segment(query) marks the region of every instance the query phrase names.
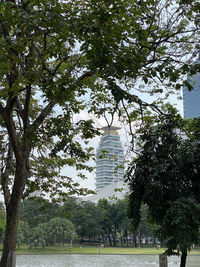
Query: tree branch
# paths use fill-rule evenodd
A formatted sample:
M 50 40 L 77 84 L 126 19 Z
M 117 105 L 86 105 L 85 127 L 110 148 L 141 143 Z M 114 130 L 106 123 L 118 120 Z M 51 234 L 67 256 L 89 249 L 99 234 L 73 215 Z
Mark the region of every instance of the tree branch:
M 41 112 L 40 114 L 33 123 L 30 127 L 30 132 L 37 128 L 44 120 L 50 113 L 55 105 L 57 104 L 57 100 L 54 99 L 50 101 L 47 105 Z
M 85 78 L 93 76 L 95 73 L 94 71 L 88 71 L 86 72 L 80 76 L 77 80 L 72 83 L 72 85 L 74 85 L 80 81 L 81 81 Z
M 55 75 L 57 71 L 61 65 L 63 63 L 71 57 L 69 56 L 67 56 L 63 58 L 57 65 L 54 70 L 52 74 Z
M 49 73 L 51 77 L 53 76 L 51 70 L 47 68 L 45 61 L 42 55 L 39 50 L 36 46 L 32 40 L 32 45 L 34 49 L 38 55 L 40 60 L 41 60 L 43 70 L 45 70 Z
M 5 169 L 4 171 L 2 167 L 1 174 L 1 184 L 4 194 L 5 203 L 6 207 L 8 207 L 10 200 L 11 197 L 9 187 L 8 188 L 9 180 L 9 176 L 11 173 L 12 164 L 13 156 L 13 152 L 11 143 L 9 138 L 8 151 L 7 156 L 5 164 Z
M 26 95 L 24 107 L 23 113 L 23 117 L 24 131 L 28 128 L 29 124 L 29 110 L 30 106 L 31 94 L 31 85 L 29 84 L 26 89 Z

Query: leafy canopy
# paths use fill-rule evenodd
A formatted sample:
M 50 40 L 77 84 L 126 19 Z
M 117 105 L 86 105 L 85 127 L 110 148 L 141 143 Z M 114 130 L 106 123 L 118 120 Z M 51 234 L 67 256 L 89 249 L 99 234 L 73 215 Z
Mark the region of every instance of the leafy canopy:
M 127 176 L 130 185 L 129 208 L 129 216 L 131 217 L 133 225 L 137 227 L 140 221 L 140 207 L 143 202 L 149 206 L 149 212 L 151 221 L 158 226 L 156 233 L 161 242 L 166 243 L 167 249 L 167 253 L 171 254 L 175 253 L 176 248 L 179 247 L 181 252 L 189 251 L 192 244 L 199 242 L 200 210 L 200 200 L 199 193 L 200 187 L 199 178 L 200 164 L 199 160 L 200 142 L 199 128 L 200 124 L 199 118 L 190 121 L 186 121 L 181 118 L 172 107 L 164 107 L 167 114 L 163 114 L 156 116 L 151 120 L 147 120 L 143 127 L 139 132 L 139 143 L 140 147 L 138 156 L 131 163 Z
M 85 164 L 93 155 L 91 148 L 82 145 L 79 138 L 86 141 L 97 133 L 91 120 L 80 120 L 74 121 L 74 115 L 84 110 L 100 116 L 108 109 L 111 113 L 121 107 L 121 100 L 133 104 L 133 113 L 135 108 L 146 104 L 136 96 L 134 84 L 139 81 L 140 86 L 147 89 L 152 82 L 162 82 L 169 86 L 175 83 L 176 89 L 180 87 L 180 76 L 185 74 L 190 68 L 187 55 L 197 50 L 199 23 L 196 17 L 199 7 L 198 3 L 186 3 L 182 1 L 163 1 L 157 0 L 139 1 L 95 1 L 35 1 L 1 1 L 0 6 L 1 17 L 0 22 L 0 43 L 1 47 L 0 58 L 1 62 L 0 73 L 0 112 L 1 134 L 1 148 L 3 152 L 3 179 L 2 187 L 8 203 L 11 195 L 7 185 L 12 184 L 16 166 L 25 159 L 28 177 L 24 178 L 25 184 L 20 185 L 23 189 L 26 183 L 27 194 L 39 189 L 56 198 L 67 186 L 70 194 L 75 194 L 78 184 L 73 182 L 69 175 L 64 176 L 60 175 L 61 168 L 66 165 L 75 166 L 79 171 L 92 169 Z M 194 66 L 191 71 L 197 71 L 198 66 Z M 155 90 L 162 90 L 158 84 Z M 186 62 L 181 61 L 184 55 Z M 79 193 L 87 192 L 83 190 Z

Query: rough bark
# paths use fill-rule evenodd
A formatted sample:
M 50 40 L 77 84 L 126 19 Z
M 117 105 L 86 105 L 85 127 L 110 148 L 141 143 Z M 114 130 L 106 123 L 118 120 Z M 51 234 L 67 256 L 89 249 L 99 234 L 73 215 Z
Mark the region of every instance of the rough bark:
M 7 210 L 7 219 L 5 235 L 4 242 L 3 251 L 0 264 L 0 267 L 12 267 L 13 265 L 12 259 L 16 249 L 16 239 L 17 233 L 18 217 L 19 199 L 18 199 L 16 203 L 13 201 L 10 202 L 9 207 Z
M 13 186 L 13 192 L 11 196 L 11 198 L 6 208 L 6 212 L 7 218 L 5 234 L 3 250 L 1 259 L 0 263 L 0 267 L 12 267 L 14 266 L 12 260 L 15 256 L 16 245 L 17 229 L 18 223 L 19 207 L 21 200 L 25 184 L 26 178 L 26 170 L 25 165 L 27 164 L 20 164 L 20 165 L 16 170 L 15 182 Z
M 1 183 L 3 188 L 6 207 L 6 225 L 4 243 L 2 255 L 0 263 L 0 267 L 11 267 L 15 266 L 15 257 L 16 243 L 18 220 L 19 207 L 28 175 L 28 161 L 30 150 L 28 143 L 25 140 L 22 146 L 17 136 L 14 122 L 11 115 L 12 113 L 12 109 L 7 109 L 6 112 L 3 112 L 5 122 L 9 135 L 10 142 L 15 156 L 16 163 L 15 172 L 14 183 L 12 187 L 11 192 L 8 186 L 9 170 L 9 165 L 12 160 L 11 152 L 8 151 L 8 156 L 7 160 L 6 169 L 2 178 Z

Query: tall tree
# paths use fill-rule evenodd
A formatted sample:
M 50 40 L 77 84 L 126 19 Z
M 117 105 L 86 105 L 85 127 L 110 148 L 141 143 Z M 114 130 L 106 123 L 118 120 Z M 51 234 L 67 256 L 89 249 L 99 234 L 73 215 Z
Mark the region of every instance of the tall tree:
M 43 249 L 48 243 L 47 227 L 47 223 L 39 223 L 37 226 L 32 229 L 31 228 L 31 232 L 28 238 L 28 243 L 31 249 L 33 245 L 36 249 L 39 246 L 41 246 Z
M 166 114 L 162 114 L 151 121 L 149 119 L 140 133 L 141 150 L 136 158 L 132 163 L 130 167 L 127 175 L 130 185 L 129 208 L 129 216 L 131 217 L 133 225 L 137 228 L 140 221 L 140 207 L 143 202 L 149 206 L 149 213 L 151 217 L 151 221 L 157 225 L 156 235 L 167 247 L 166 253 L 170 255 L 179 254 L 176 248 L 179 248 L 181 255 L 181 261 L 180 266 L 185 267 L 186 263 L 187 251 L 191 249 L 192 243 L 199 243 L 200 211 L 200 185 L 199 181 L 200 177 L 200 164 L 199 160 L 200 146 L 200 132 L 199 130 L 200 122 L 199 118 L 193 121 L 185 122 L 171 107 Z
M 28 223 L 24 221 L 20 221 L 19 219 L 17 234 L 17 245 L 19 250 L 19 246 L 23 243 L 29 244 L 27 243 L 29 243 L 29 239 L 31 235 L 31 229 Z
M 112 206 L 110 202 L 106 199 L 99 199 L 97 207 L 98 207 L 100 211 L 99 213 L 100 225 L 103 235 L 103 236 L 107 236 L 106 237 L 109 241 L 110 246 L 114 245 L 113 244 L 113 238 L 115 233 L 113 227 L 113 220 L 111 212 L 111 208 Z M 115 243 L 115 240 L 114 241 Z
M 90 202 L 82 202 L 77 208 L 73 210 L 74 214 L 74 215 L 71 220 L 75 226 L 77 234 L 82 238 L 89 238 L 89 240 L 91 240 L 99 237 L 101 231 L 99 219 L 100 213 L 99 215 L 99 210 L 94 203 Z
M 91 156 L 91 150 L 81 146 L 78 138 L 86 139 L 91 138 L 96 132 L 93 127 L 91 121 L 80 121 L 76 123 L 72 120 L 73 114 L 78 113 L 86 107 L 88 111 L 100 114 L 105 111 L 105 106 L 120 102 L 124 98 L 129 102 L 133 102 L 140 107 L 143 103 L 135 94 L 131 95 L 129 89 L 139 80 L 141 86 L 148 85 L 154 80 L 157 82 L 161 80 L 170 87 L 175 81 L 176 88 L 180 88 L 179 75 L 185 74 L 189 69 L 187 62 L 183 58 L 188 59 L 187 54 L 197 49 L 199 24 L 198 16 L 199 4 L 179 0 L 173 1 L 154 0 L 140 1 L 133 0 L 123 1 L 116 0 L 110 1 L 101 0 L 77 1 L 71 1 L 6 0 L 0 2 L 0 43 L 1 47 L 0 58 L 1 62 L 0 73 L 0 112 L 2 164 L 1 173 L 1 185 L 5 199 L 7 218 L 4 245 L 0 266 L 7 266 L 10 258 L 15 250 L 19 207 L 24 190 L 28 193 L 40 189 L 55 197 L 67 187 L 72 194 L 77 186 L 69 176 L 60 176 L 60 169 L 65 165 L 76 166 L 78 170 L 88 169 L 85 163 Z M 159 86 L 154 92 L 162 90 Z M 92 103 L 86 103 L 89 97 Z M 119 87 L 122 83 L 127 87 Z M 100 104 L 105 104 L 103 110 Z
M 57 203 L 53 203 L 46 199 L 42 199 L 41 197 L 36 197 L 33 199 L 26 199 L 21 202 L 21 204 L 19 212 L 19 219 L 24 222 L 27 222 L 30 228 L 36 227 L 39 223 L 45 223 L 56 217 L 63 217 L 63 214 L 60 207 Z
M 111 205 L 110 214 L 112 219 L 113 229 L 113 245 L 116 246 L 117 236 L 119 234 L 120 234 L 121 240 L 121 245 L 123 245 L 123 243 L 122 239 L 126 240 L 127 243 L 128 241 L 128 233 L 130 229 L 130 221 L 127 215 L 127 201 L 125 200 L 117 200 L 117 202 L 116 202 Z M 127 244 L 128 246 L 128 243 Z
M 74 240 L 76 233 L 75 228 L 72 222 L 71 223 L 68 219 L 55 217 L 56 218 L 51 219 L 46 225 L 46 240 L 51 243 L 49 244 L 54 244 L 55 242 L 62 243 L 64 244 L 64 240 L 67 239 Z

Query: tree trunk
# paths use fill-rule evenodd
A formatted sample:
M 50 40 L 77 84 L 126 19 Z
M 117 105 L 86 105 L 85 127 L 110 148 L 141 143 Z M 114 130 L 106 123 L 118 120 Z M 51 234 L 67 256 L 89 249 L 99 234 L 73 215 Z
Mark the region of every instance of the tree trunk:
M 135 232 L 133 238 L 134 239 L 133 242 L 134 242 L 134 246 L 137 247 L 137 240 Z
M 19 206 L 21 199 L 19 199 L 15 202 L 11 200 L 9 206 L 7 210 L 7 217 L 5 235 L 3 249 L 2 255 L 0 263 L 0 267 L 14 267 L 15 265 L 16 242 L 17 233 L 18 219 Z
M 3 250 L 1 259 L 0 263 L 0 267 L 15 267 L 16 265 L 16 247 L 17 229 L 18 225 L 19 209 L 24 188 L 27 175 L 26 164 L 26 160 L 25 158 L 24 162 L 16 163 L 15 180 L 12 190 L 12 194 L 10 200 L 7 204 L 6 209 L 6 225 L 4 241 Z
M 112 242 L 111 238 L 109 234 L 107 234 L 107 238 L 108 236 L 110 246 L 112 246 Z
M 138 245 L 140 247 L 142 247 L 141 242 L 141 235 L 140 226 L 138 229 L 138 242 L 139 240 Z
M 185 251 L 182 251 L 181 259 L 180 266 L 181 267 L 186 267 L 186 262 L 187 254 L 187 250 L 183 250 Z
M 114 229 L 114 232 L 112 232 L 113 246 L 116 247 L 116 231 Z
M 128 234 L 127 230 L 125 230 L 124 235 L 124 245 L 125 243 L 128 248 L 129 245 Z
M 123 236 L 120 236 L 121 247 L 123 247 Z
M 129 240 L 127 234 L 125 238 L 126 240 L 126 246 L 129 247 Z
M 113 246 L 116 247 L 116 238 L 114 234 L 112 236 L 113 242 Z

